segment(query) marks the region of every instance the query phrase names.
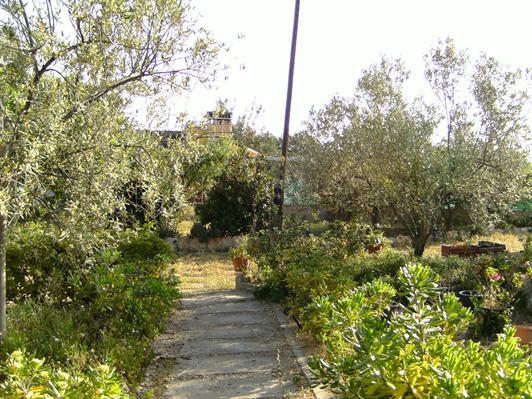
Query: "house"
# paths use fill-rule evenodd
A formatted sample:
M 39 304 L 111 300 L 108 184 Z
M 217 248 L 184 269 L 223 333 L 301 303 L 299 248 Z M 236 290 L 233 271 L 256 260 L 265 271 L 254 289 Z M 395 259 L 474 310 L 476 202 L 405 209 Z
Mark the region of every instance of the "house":
M 152 130 L 150 131 L 161 137 L 164 145 L 171 139 L 185 139 L 190 138 L 199 140 L 206 139 L 215 138 L 232 137 L 233 130 L 232 121 L 232 113 L 228 111 L 208 111 L 205 116 L 205 121 L 202 125 L 192 124 L 188 126 L 183 130 Z

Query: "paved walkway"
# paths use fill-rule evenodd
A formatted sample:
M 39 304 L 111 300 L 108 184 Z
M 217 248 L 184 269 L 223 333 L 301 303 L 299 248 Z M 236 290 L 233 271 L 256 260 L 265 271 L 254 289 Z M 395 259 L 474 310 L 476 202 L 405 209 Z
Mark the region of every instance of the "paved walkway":
M 268 304 L 257 301 L 250 292 L 235 289 L 212 292 L 192 291 L 185 294 L 181 308 L 172 316 L 166 332 L 158 338 L 154 346 L 157 357 L 148 371 L 148 379 L 159 380 L 161 387 L 155 397 L 170 399 L 276 398 L 315 398 L 310 390 L 301 388 L 304 379 L 291 349 L 279 324 L 278 314 Z

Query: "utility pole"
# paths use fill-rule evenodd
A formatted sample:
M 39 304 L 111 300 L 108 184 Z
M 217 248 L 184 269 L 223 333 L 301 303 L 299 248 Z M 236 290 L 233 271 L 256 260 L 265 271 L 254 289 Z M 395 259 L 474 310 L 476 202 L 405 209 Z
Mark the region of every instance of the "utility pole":
M 7 301 L 6 292 L 6 244 L 7 220 L 6 215 L 0 214 L 0 344 L 1 344 L 5 336 L 7 328 L 7 324 L 6 305 Z
M 299 16 L 300 0 L 295 0 L 295 6 L 293 27 L 291 48 L 290 57 L 287 94 L 285 112 L 282 146 L 282 154 L 279 186 L 276 193 L 276 197 L 279 208 L 277 218 L 278 225 L 281 229 L 283 224 L 284 202 L 284 193 L 286 182 L 287 156 L 289 133 L 289 129 L 291 105 L 292 98 L 293 80 L 295 61 Z

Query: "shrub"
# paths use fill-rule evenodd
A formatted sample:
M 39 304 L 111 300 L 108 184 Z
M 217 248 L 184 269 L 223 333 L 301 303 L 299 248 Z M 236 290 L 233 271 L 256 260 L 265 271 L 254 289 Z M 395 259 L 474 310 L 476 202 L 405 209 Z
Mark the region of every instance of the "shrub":
M 330 224 L 328 230 L 317 236 L 310 233 L 310 225 L 306 222 L 299 220 L 287 220 L 284 229 L 258 232 L 249 238 L 247 251 L 254 259 L 257 264 L 262 285 L 258 292 L 262 297 L 267 297 L 268 290 L 275 291 L 276 296 L 282 293 L 291 295 L 295 306 L 301 308 L 310 302 L 311 298 L 330 292 L 340 291 L 345 292 L 358 284 L 353 266 L 354 258 L 364 258 L 365 250 L 368 246 L 383 243 L 383 237 L 381 233 L 366 225 L 354 223 L 337 222 Z M 398 261 L 396 269 L 405 262 Z
M 0 397 L 7 399 L 19 399 L 24 398 L 41 399 L 125 399 L 131 397 L 124 391 L 123 383 L 118 375 L 109 367 L 105 365 L 99 365 L 93 368 L 91 367 L 84 373 L 74 371 L 70 369 L 66 372 L 58 368 L 52 368 L 46 365 L 44 359 L 32 358 L 20 351 L 16 351 L 10 354 L 4 366 L 0 367 L 0 373 L 5 377 L 0 384 Z
M 203 224 L 199 223 L 194 223 L 190 231 L 190 237 L 199 239 L 200 242 L 207 242 L 209 238 L 211 238 L 212 234 L 210 230 L 206 228 Z
M 242 156 L 234 159 L 218 179 L 216 183 L 207 194 L 207 200 L 196 207 L 196 212 L 202 225 L 207 226 L 211 233 L 215 232 L 219 236 L 236 236 L 248 233 L 253 230 L 260 230 L 269 226 L 272 214 L 274 187 L 273 179 L 267 165 L 258 159 L 248 159 Z
M 172 249 L 148 227 L 138 232 L 130 231 L 123 232 L 112 245 L 85 259 L 82 267 L 74 268 L 61 283 L 68 296 L 60 303 L 41 296 L 20 301 L 9 307 L 8 314 L 9 330 L 3 342 L 1 356 L 19 349 L 30 350 L 38 358 L 44 357 L 55 364 L 85 372 L 97 363 L 104 363 L 116 368 L 132 385 L 140 381 L 142 368 L 148 363 L 150 355 L 150 345 L 154 337 L 162 330 L 166 318 L 180 297 L 177 277 L 165 271 L 169 258 L 174 255 Z M 65 267 L 58 261 L 58 268 Z M 23 259 L 31 258 L 23 253 Z
M 171 246 L 159 237 L 153 229 L 151 225 L 146 225 L 132 237 L 128 237 L 132 234 L 124 234 L 122 239 L 118 242 L 118 250 L 122 255 L 123 258 L 129 261 L 148 261 L 156 258 L 169 259 L 175 257 L 174 252 Z
M 477 343 L 457 340 L 457 334 L 465 330 L 473 317 L 470 311 L 462 307 L 455 296 L 451 294 L 440 295 L 435 277 L 429 268 L 418 264 L 411 264 L 401 269 L 399 276 L 401 291 L 407 301 L 406 305 L 399 305 L 396 312 L 369 305 L 381 295 L 361 289 L 355 291 L 348 306 L 336 303 L 318 310 L 318 317 L 329 320 L 323 331 L 323 341 L 327 350 L 326 358 L 315 357 L 309 364 L 319 383 L 330 388 L 345 398 L 456 398 L 462 397 L 489 398 L 519 398 L 532 396 L 532 359 L 519 345 L 512 328 L 506 328 L 492 347 L 486 348 Z
M 445 257 L 436 256 L 424 258 L 424 263 L 428 266 L 441 277 L 441 285 L 457 293 L 464 290 L 473 290 L 477 288 L 478 284 L 477 274 L 482 266 L 477 259 L 471 258 L 462 258 L 455 256 Z
M 317 298 L 305 308 L 303 313 L 305 330 L 309 332 L 322 342 L 327 341 L 330 345 L 335 341 L 342 339 L 342 332 L 346 329 L 361 322 L 363 318 L 382 314 L 391 304 L 396 294 L 396 290 L 388 283 L 379 279 L 356 288 L 342 296 L 332 296 L 328 295 Z
M 385 249 L 384 251 L 370 256 L 359 256 L 351 258 L 347 266 L 351 271 L 352 278 L 359 283 L 371 282 L 373 279 L 385 277 L 395 277 L 402 266 L 413 259 L 411 255 L 402 251 L 391 249 Z
M 54 362 L 82 369 L 86 367 L 94 358 L 88 351 L 91 343 L 89 335 L 89 326 L 86 322 L 87 318 L 86 311 L 82 308 L 77 310 L 67 309 L 54 305 L 40 303 L 33 300 L 29 300 L 10 307 L 8 313 L 9 329 L 2 343 L 2 356 L 24 347 L 40 357 L 46 358 Z
M 69 275 L 83 265 L 86 256 L 80 248 L 73 242 L 67 239 L 58 240 L 53 226 L 46 226 L 42 224 L 30 222 L 23 225 L 10 234 L 6 251 L 7 296 L 10 300 L 19 301 L 29 298 L 38 299 L 44 299 L 54 302 L 61 302 L 72 295 L 68 281 Z

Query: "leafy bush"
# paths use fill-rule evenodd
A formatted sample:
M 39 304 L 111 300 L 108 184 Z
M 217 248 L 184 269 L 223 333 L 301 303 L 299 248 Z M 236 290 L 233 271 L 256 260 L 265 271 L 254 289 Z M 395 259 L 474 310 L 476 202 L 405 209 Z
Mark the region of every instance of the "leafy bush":
M 173 249 L 153 231 L 153 227 L 150 225 L 145 225 L 141 230 L 137 232 L 131 238 L 126 233 L 119 243 L 117 250 L 121 253 L 123 258 L 129 261 L 146 261 L 153 260 L 156 258 L 165 259 L 172 259 L 175 255 Z
M 242 156 L 236 157 L 218 179 L 216 183 L 207 194 L 207 201 L 196 206 L 196 212 L 202 225 L 207 226 L 211 233 L 215 232 L 219 236 L 235 236 L 248 233 L 253 230 L 260 230 L 270 225 L 272 214 L 274 187 L 274 182 L 267 165 L 258 159 L 248 159 Z
M 310 316 L 304 307 L 321 297 L 340 298 L 359 285 L 379 279 L 389 282 L 395 289 L 399 289 L 397 274 L 403 265 L 417 259 L 407 252 L 386 248 L 375 254 L 368 254 L 364 249 L 376 242 L 382 235 L 367 226 L 354 223 L 332 223 L 327 230 L 318 236 L 311 234 L 308 223 L 299 221 L 288 221 L 285 229 L 259 232 L 250 236 L 246 250 L 253 259 L 253 276 L 260 286 L 255 294 L 261 298 L 278 301 L 285 300 L 291 305 L 293 315 L 301 317 L 305 323 Z M 476 339 L 490 339 L 500 332 L 512 315 L 513 310 L 509 305 L 525 309 L 530 298 L 532 274 L 527 262 L 532 252 L 528 243 L 523 255 L 480 256 L 476 258 L 438 257 L 424 258 L 424 263 L 441 276 L 442 290 L 458 293 L 465 290 L 472 290 L 483 295 L 475 310 L 475 322 L 469 333 Z M 495 307 L 493 298 L 502 306 Z M 531 316 L 521 315 L 520 321 Z M 493 278 L 488 278 L 490 272 Z
M 70 370 L 66 372 L 58 368 L 52 368 L 46 365 L 44 359 L 32 358 L 20 351 L 16 351 L 10 354 L 4 366 L 0 366 L 0 373 L 4 375 L 4 379 L 0 384 L 0 397 L 7 399 L 20 399 L 24 398 L 43 399 L 125 399 L 130 397 L 125 391 L 120 377 L 112 369 L 105 365 L 90 367 L 83 373 Z
M 62 367 L 85 371 L 95 364 L 104 363 L 116 368 L 129 383 L 134 384 L 140 380 L 142 368 L 148 363 L 152 339 L 162 330 L 166 318 L 180 297 L 177 277 L 166 272 L 166 266 L 173 253 L 170 247 L 148 227 L 138 232 L 126 231 L 110 246 L 89 257 L 81 259 L 83 266 L 70 271 L 64 281 L 68 297 L 59 303 L 39 296 L 18 302 L 9 308 L 8 317 L 9 329 L 2 346 L 1 356 L 19 349 L 30 350 L 37 358 L 45 357 L 54 364 Z M 58 260 L 57 267 L 65 267 Z
M 326 296 L 332 300 L 348 295 L 355 287 L 376 281 L 388 285 L 395 290 L 399 288 L 396 276 L 401 267 L 412 258 L 406 253 L 392 249 L 388 249 L 376 254 L 368 255 L 363 253 L 340 260 L 334 260 L 326 256 L 317 256 L 308 249 L 305 254 L 310 259 L 306 262 L 299 259 L 292 263 L 286 274 L 287 285 L 289 289 L 290 301 L 294 308 L 293 313 L 303 317 L 304 322 L 312 323 L 308 328 L 312 329 L 313 317 L 306 306 L 322 297 Z
M 327 350 L 327 356 L 323 358 L 315 357 L 309 364 L 320 383 L 346 398 L 459 398 L 463 397 L 488 398 L 523 398 L 532 396 L 532 359 L 519 345 L 512 328 L 506 328 L 492 347 L 486 348 L 477 343 L 457 340 L 457 334 L 465 330 L 473 317 L 472 313 L 461 306 L 457 298 L 451 294 L 441 295 L 435 277 L 429 268 L 418 264 L 411 264 L 401 269 L 399 276 L 401 292 L 407 300 L 406 305 L 397 304 L 397 311 L 371 305 L 381 297 L 377 289 L 369 290 L 365 287 L 356 290 L 349 297 L 325 306 L 316 302 L 317 315 L 324 323 L 321 336 Z
M 396 290 L 388 283 L 379 279 L 356 288 L 342 296 L 323 296 L 317 298 L 305 308 L 303 315 L 305 323 L 305 330 L 309 332 L 322 342 L 326 341 L 330 344 L 338 340 L 342 340 L 342 332 L 346 329 L 361 322 L 362 319 L 371 316 L 380 315 L 391 305 L 393 300 L 396 295 Z
M 9 299 L 17 302 L 26 298 L 41 299 L 46 299 L 53 302 L 61 302 L 72 295 L 68 281 L 70 274 L 79 269 L 83 264 L 83 260 L 86 256 L 76 243 L 68 239 L 58 239 L 55 229 L 51 226 L 31 222 L 23 225 L 10 235 L 6 251 L 7 280 L 7 295 Z
M 8 312 L 9 330 L 2 343 L 2 355 L 6 355 L 21 348 L 25 348 L 40 357 L 49 359 L 54 362 L 81 369 L 85 368 L 94 358 L 89 352 L 90 342 L 89 330 L 91 326 L 86 324 L 87 312 L 83 308 L 75 310 L 29 300 L 10 307 Z
M 207 242 L 209 238 L 214 237 L 219 232 L 213 232 L 211 231 L 201 223 L 194 223 L 190 231 L 190 237 L 199 239 L 200 242 Z
M 424 258 L 424 263 L 432 269 L 436 273 L 441 276 L 441 285 L 456 293 L 465 290 L 473 290 L 477 288 L 478 282 L 477 278 L 475 277 L 483 266 L 477 259 L 471 258 L 463 258 L 455 256 L 445 257 L 435 256 Z
M 74 241 L 68 238 L 61 238 L 54 227 L 47 224 L 30 222 L 21 226 L 10 235 L 6 253 L 8 298 L 13 301 L 18 302 L 29 298 L 41 300 L 51 303 L 59 303 L 70 302 L 76 298 L 85 284 L 90 283 L 91 274 L 95 266 L 102 263 L 108 266 L 121 260 L 138 260 L 149 261 L 157 258 L 161 260 L 173 257 L 174 253 L 171 247 L 157 236 L 151 225 L 146 225 L 140 230 L 127 230 L 119 234 L 114 233 L 108 236 L 108 244 L 100 249 L 95 248 L 89 252 L 82 248 Z
M 349 260 L 351 262 L 348 266 L 351 271 L 352 277 L 354 280 L 360 283 L 371 282 L 373 279 L 385 277 L 395 277 L 402 266 L 413 259 L 411 255 L 402 251 L 391 249 L 387 249 L 370 256 L 356 256 Z
M 337 291 L 346 291 L 358 284 L 354 277 L 360 268 L 360 274 L 367 273 L 361 270 L 364 266 L 355 267 L 355 259 L 374 259 L 365 253 L 366 247 L 384 243 L 383 234 L 366 225 L 354 223 L 336 222 L 329 225 L 328 229 L 318 236 L 311 234 L 309 223 L 299 220 L 288 220 L 283 230 L 276 229 L 256 233 L 249 238 L 247 251 L 257 264 L 262 285 L 258 293 L 267 298 L 269 290 L 277 296 L 282 293 L 291 296 L 296 307 L 303 307 L 314 297 Z M 403 262 L 403 258 L 395 264 L 396 271 Z M 387 264 L 382 266 L 383 270 L 394 266 Z M 372 269 L 380 263 L 371 265 Z

